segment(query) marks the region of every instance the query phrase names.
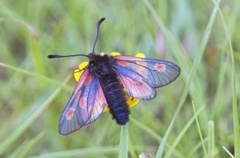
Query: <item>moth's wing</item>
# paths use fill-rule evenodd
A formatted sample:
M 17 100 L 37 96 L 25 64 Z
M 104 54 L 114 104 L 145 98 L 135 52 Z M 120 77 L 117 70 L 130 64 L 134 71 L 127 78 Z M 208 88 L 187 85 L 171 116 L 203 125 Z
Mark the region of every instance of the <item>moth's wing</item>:
M 92 74 L 88 69 L 85 69 L 81 76 L 81 77 L 76 86 L 65 108 L 60 118 L 59 125 L 59 133 L 63 135 L 67 135 L 79 129 L 83 126 L 89 124 L 97 119 L 102 113 L 107 104 L 102 88 L 98 79 L 96 75 Z
M 161 87 L 166 85 L 170 83 L 176 79 L 180 74 L 180 67 L 173 63 L 168 61 L 162 60 L 153 59 L 145 58 L 140 58 L 129 56 L 113 56 L 114 60 L 113 67 L 120 79 L 125 88 L 128 95 L 137 98 L 145 100 L 148 100 L 153 98 L 157 95 L 156 94 L 155 88 Z

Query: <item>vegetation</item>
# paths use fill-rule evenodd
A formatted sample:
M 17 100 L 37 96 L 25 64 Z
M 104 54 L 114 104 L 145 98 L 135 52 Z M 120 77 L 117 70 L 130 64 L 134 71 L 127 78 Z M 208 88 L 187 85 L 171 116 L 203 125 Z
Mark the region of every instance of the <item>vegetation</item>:
M 240 91 L 239 87 L 240 71 L 240 0 L 222 1 L 218 0 L 206 1 L 165 1 L 161 0 L 123 1 L 90 1 L 82 0 L 64 1 L 28 0 L 22 1 L 0 0 L 0 119 L 1 123 L 0 138 L 0 157 L 60 158 L 65 157 L 127 157 L 135 158 L 141 156 L 172 158 L 190 158 L 215 157 L 219 158 L 234 157 L 240 157 L 240 146 L 239 111 Z M 157 89 L 158 94 L 155 99 L 148 101 L 141 101 L 131 109 L 131 119 L 128 125 L 123 127 L 118 126 L 108 113 L 104 113 L 97 121 L 68 136 L 63 136 L 58 133 L 58 121 L 76 83 L 73 77 L 73 72 L 80 63 L 87 60 L 83 57 L 49 60 L 46 55 L 53 54 L 71 54 L 80 53 L 87 54 L 91 51 L 95 35 L 95 23 L 102 17 L 106 18 L 101 27 L 100 35 L 95 51 L 109 53 L 115 51 L 128 55 L 134 55 L 139 52 L 143 52 L 146 57 L 168 60 L 178 64 L 181 68 L 181 75 L 177 80 L 165 87 Z

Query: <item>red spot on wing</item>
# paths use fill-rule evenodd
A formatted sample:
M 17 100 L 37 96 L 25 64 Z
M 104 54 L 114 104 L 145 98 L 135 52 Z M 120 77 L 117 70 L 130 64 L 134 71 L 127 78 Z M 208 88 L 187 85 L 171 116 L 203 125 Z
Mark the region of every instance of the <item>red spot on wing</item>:
M 87 68 L 82 74 L 79 81 L 78 81 L 77 85 L 75 89 L 75 91 L 79 91 L 79 89 L 84 85 L 82 84 L 86 84 L 85 81 L 86 81 L 89 74 L 89 70 Z
M 117 59 L 118 60 L 131 61 L 140 61 L 143 59 L 131 56 L 114 56 L 113 58 Z
M 107 104 L 103 91 L 101 87 L 99 86 L 101 85 L 99 85 L 96 96 L 95 100 L 96 104 L 96 106 L 102 106 Z
M 92 75 L 89 75 L 84 84 L 86 87 L 90 82 L 91 84 L 92 79 Z
M 80 98 L 81 93 L 81 89 L 78 93 L 77 91 L 76 97 L 74 99 L 75 102 L 78 102 Z
M 147 77 L 147 69 L 143 67 L 141 67 L 136 70 L 139 74 L 145 78 Z
M 66 116 L 66 120 L 71 120 L 74 115 L 75 111 L 76 110 L 72 107 L 70 107 L 67 112 L 65 118 Z
M 116 61 L 117 64 L 123 67 L 125 67 L 129 65 L 131 63 L 124 61 Z
M 154 65 L 154 67 L 157 71 L 162 72 L 164 72 L 166 69 L 166 65 L 164 64 L 160 64 L 158 63 Z
M 83 97 L 80 98 L 80 102 L 79 106 L 83 109 L 87 109 L 87 98 L 83 96 Z
M 136 63 L 143 66 L 147 66 L 147 62 L 141 61 L 137 61 Z

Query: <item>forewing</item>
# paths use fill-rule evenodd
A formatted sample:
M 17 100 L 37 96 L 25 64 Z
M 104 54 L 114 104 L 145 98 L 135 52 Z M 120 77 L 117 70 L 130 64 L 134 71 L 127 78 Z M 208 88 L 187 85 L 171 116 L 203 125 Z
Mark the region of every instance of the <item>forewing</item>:
M 155 88 L 161 87 L 166 85 L 170 83 L 176 79 L 179 76 L 180 72 L 180 68 L 175 64 L 171 62 L 163 60 L 152 59 L 144 58 L 140 58 L 129 56 L 113 56 L 114 60 L 113 66 L 124 86 L 128 95 L 141 99 L 146 100 L 154 98 L 156 95 Z
M 88 124 L 94 121 L 102 114 L 103 110 L 107 105 L 105 97 L 102 89 L 98 79 L 94 74 L 90 73 L 88 69 L 85 69 L 72 94 L 61 116 L 59 124 L 59 133 L 63 135 L 67 135 L 79 129 L 83 126 Z

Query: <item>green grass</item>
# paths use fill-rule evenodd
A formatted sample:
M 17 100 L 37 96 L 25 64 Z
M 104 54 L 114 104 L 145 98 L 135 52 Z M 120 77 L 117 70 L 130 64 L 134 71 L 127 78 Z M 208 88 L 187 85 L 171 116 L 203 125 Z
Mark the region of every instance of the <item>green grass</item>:
M 222 1 L 218 0 L 206 1 L 161 1 L 157 0 L 127 1 L 45 1 L 17 1 L 1 0 L 0 5 L 0 119 L 1 123 L 0 136 L 0 157 L 30 157 L 34 158 L 85 157 L 128 157 L 135 158 L 145 154 L 154 157 L 175 158 L 196 158 L 209 157 L 213 158 L 240 157 L 240 129 L 239 125 L 240 77 L 240 28 L 240 0 Z M 96 52 L 108 52 L 117 51 L 127 55 L 132 55 L 142 51 L 146 57 L 169 60 L 181 66 L 181 74 L 179 78 L 168 86 L 157 90 L 158 94 L 155 99 L 148 101 L 141 101 L 131 109 L 130 121 L 127 126 L 121 127 L 117 125 L 110 114 L 105 113 L 95 122 L 68 136 L 61 136 L 58 132 L 58 120 L 67 102 L 76 83 L 72 75 L 79 63 L 87 59 L 83 57 L 49 60 L 46 56 L 50 54 L 70 54 L 79 53 L 88 54 L 92 49 L 95 33 L 96 22 L 102 17 L 106 18 L 101 27 L 100 36 L 96 48 Z

